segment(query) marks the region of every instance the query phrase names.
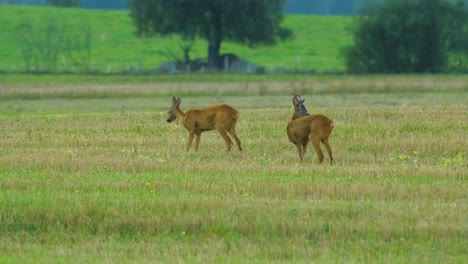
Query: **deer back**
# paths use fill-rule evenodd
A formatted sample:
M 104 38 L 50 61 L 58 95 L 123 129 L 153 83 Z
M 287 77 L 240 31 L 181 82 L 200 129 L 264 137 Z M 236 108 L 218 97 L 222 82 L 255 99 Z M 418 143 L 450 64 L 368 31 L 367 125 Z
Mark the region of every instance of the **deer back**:
M 321 114 L 311 115 L 303 116 L 288 122 L 287 129 L 288 137 L 291 142 L 301 142 L 308 141 L 311 134 L 322 138 L 326 137 L 330 135 L 333 129 L 333 121 L 327 117 Z
M 194 108 L 186 111 L 182 122 L 187 129 L 193 129 L 200 132 L 216 129 L 217 124 L 221 124 L 224 126 L 234 125 L 239 117 L 239 112 L 231 106 L 226 104 L 218 104 L 207 107 L 201 108 Z

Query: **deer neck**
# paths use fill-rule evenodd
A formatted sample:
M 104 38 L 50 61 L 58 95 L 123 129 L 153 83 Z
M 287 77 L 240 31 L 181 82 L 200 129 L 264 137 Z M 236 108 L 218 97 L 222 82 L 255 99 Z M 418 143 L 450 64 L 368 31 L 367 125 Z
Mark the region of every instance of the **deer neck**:
M 293 104 L 293 114 L 291 120 L 294 120 L 298 118 L 299 117 L 301 116 L 298 114 L 298 110 L 296 106 Z
M 311 115 L 309 114 L 302 115 L 296 112 L 294 112 L 294 113 L 291 120 L 293 120 L 297 119 L 301 117 Z
M 297 112 L 294 112 L 293 117 L 292 115 L 292 120 L 298 119 L 299 118 L 304 116 L 306 115 L 302 115 Z
M 176 109 L 175 115 L 176 113 L 176 119 L 180 122 L 182 122 L 185 116 L 185 112 L 183 112 L 178 106 Z

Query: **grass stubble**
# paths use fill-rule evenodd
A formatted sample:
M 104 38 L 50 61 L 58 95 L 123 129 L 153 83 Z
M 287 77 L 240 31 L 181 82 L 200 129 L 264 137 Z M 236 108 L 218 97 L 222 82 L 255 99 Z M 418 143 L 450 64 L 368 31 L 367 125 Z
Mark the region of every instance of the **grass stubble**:
M 285 128 L 291 112 L 289 95 L 283 95 L 285 101 L 276 105 L 278 94 L 262 94 L 259 98 L 268 103 L 245 105 L 240 103 L 253 95 L 228 96 L 206 95 L 182 101 L 183 110 L 193 106 L 192 102 L 224 100 L 235 106 L 239 103 L 241 115 L 237 130 L 244 148 L 241 154 L 234 148 L 230 154 L 224 153 L 224 142 L 216 132 L 203 133 L 199 152 L 185 152 L 187 133 L 181 124 L 166 124 L 164 107 L 159 105 L 152 111 L 138 109 L 93 109 L 93 98 L 57 100 L 53 107 L 42 111 L 35 108 L 42 99 L 34 99 L 23 104 L 22 111 L 3 110 L 0 120 L 0 261 L 5 262 L 166 262 L 243 263 L 378 262 L 459 263 L 466 259 L 467 215 L 466 187 L 467 105 L 459 102 L 450 90 L 433 94 L 435 103 L 418 101 L 418 97 L 395 96 L 390 87 L 384 94 L 397 104 L 371 104 L 354 99 L 355 103 L 340 105 L 332 100 L 321 105 L 320 101 L 334 95 L 305 90 L 309 111 L 322 113 L 332 118 L 336 127 L 330 139 L 336 162 L 333 166 L 327 164 L 317 165 L 314 151 L 308 148 L 304 163 L 299 163 L 295 147 L 287 141 Z M 89 104 L 90 111 L 72 111 L 69 104 L 79 106 Z M 6 105 L 19 99 L 3 99 Z M 365 93 L 371 98 L 383 93 Z M 422 91 L 420 96 L 428 96 L 431 91 Z M 467 97 L 465 91 L 458 90 L 459 95 Z

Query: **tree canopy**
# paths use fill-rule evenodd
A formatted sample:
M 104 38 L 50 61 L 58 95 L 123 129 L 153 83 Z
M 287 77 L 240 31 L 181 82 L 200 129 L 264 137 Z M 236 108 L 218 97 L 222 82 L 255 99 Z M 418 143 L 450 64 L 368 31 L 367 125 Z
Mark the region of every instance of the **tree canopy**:
M 285 40 L 291 35 L 291 31 L 281 26 L 283 15 L 282 11 L 285 0 L 163 0 L 129 0 L 130 14 L 140 36 L 149 36 L 158 35 L 162 36 L 179 35 L 186 40 L 193 40 L 197 38 L 205 39 L 208 43 L 208 66 L 214 68 L 221 68 L 220 53 L 222 41 L 230 41 L 254 47 L 258 45 L 271 45 L 280 40 Z
M 374 72 L 387 73 L 420 72 L 439 72 L 445 70 L 448 64 L 450 51 L 460 59 L 467 55 L 468 45 L 468 11 L 462 2 L 456 3 L 444 0 L 391 0 L 383 2 L 373 2 L 366 7 L 362 16 L 357 17 L 357 22 L 353 31 L 354 35 L 354 46 L 347 49 L 345 53 L 348 70 L 352 72 Z

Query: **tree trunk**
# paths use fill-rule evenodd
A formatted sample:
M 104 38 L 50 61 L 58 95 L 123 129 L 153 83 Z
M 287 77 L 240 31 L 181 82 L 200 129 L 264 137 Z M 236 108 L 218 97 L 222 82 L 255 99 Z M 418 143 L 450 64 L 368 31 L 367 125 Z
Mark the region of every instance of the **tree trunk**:
M 214 69 L 221 69 L 220 53 L 222 38 L 223 38 L 222 33 L 222 24 L 221 19 L 222 15 L 220 7 L 212 6 L 211 11 L 211 27 L 209 35 L 207 39 L 208 41 L 208 67 Z
M 220 69 L 221 65 L 220 58 L 220 49 L 221 43 L 219 42 L 216 43 L 216 41 L 209 41 L 208 46 L 208 67 L 212 69 Z

